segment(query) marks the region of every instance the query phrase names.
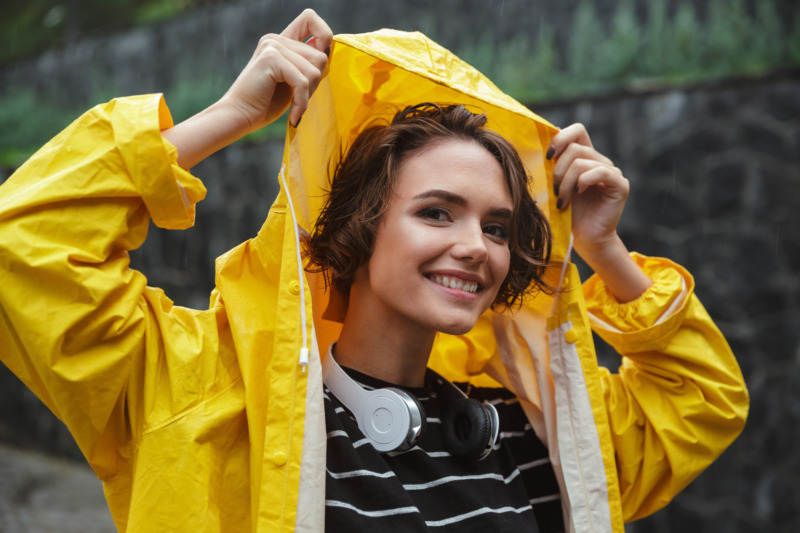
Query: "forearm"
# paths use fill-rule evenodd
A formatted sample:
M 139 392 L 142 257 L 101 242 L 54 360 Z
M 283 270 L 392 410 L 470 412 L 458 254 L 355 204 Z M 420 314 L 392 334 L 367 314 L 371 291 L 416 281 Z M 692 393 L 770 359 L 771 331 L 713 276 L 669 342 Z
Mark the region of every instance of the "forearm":
M 603 281 L 610 292 L 620 303 L 630 302 L 636 299 L 652 286 L 652 280 L 647 276 L 630 256 L 627 248 L 616 233 L 606 242 L 589 246 L 575 246 L 581 257 Z
M 184 169 L 189 169 L 209 156 L 236 141 L 251 131 L 251 125 L 242 113 L 232 105 L 224 97 L 199 113 L 167 130 L 162 131 L 164 138 L 176 147 L 178 152 L 178 165 Z

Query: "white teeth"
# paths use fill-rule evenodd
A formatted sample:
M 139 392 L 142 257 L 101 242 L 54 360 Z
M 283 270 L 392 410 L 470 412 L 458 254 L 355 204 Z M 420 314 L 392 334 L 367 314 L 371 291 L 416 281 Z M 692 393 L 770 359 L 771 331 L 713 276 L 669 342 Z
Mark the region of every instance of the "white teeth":
M 456 278 L 451 278 L 447 276 L 435 276 L 431 279 L 436 283 L 446 287 L 466 291 L 464 292 L 476 293 L 478 286 L 477 282 L 464 281 Z

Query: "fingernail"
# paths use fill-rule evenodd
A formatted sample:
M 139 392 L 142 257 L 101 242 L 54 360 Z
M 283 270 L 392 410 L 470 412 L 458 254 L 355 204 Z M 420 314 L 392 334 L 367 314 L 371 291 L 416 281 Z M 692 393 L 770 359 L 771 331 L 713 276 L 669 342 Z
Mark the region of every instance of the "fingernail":
M 302 119 L 302 114 L 301 116 L 293 126 L 295 128 L 299 127 L 299 125 Z
M 554 146 L 550 145 L 546 153 L 546 159 L 549 160 L 554 156 L 555 150 Z
M 561 209 L 561 208 L 563 204 L 562 199 L 559 198 L 557 201 L 556 205 L 557 209 Z
M 553 189 L 555 196 L 558 196 L 559 194 L 559 190 L 560 186 L 558 183 L 554 183 L 553 188 Z
M 330 56 L 331 47 L 329 46 L 328 46 L 325 51 L 326 56 Z

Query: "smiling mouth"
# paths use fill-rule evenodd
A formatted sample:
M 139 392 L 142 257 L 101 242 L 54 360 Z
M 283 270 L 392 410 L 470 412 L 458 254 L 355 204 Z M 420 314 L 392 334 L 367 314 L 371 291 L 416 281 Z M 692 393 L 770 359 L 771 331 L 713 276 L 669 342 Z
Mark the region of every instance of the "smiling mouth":
M 431 275 L 428 279 L 438 284 L 448 288 L 460 290 L 471 293 L 476 293 L 480 288 L 479 283 L 472 281 L 465 281 L 455 277 L 449 276 Z

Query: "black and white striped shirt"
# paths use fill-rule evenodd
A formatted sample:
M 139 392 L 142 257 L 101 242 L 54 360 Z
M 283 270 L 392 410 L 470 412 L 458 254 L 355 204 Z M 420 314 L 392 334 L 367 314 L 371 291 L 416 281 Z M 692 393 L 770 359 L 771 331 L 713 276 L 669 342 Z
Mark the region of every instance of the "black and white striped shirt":
M 519 403 L 506 389 L 476 388 L 469 390 L 470 397 L 491 402 L 497 409 L 501 422 L 500 433 L 493 452 L 483 461 L 458 460 L 445 451 L 439 429 L 441 422 L 438 402 L 430 386 L 418 389 L 402 388 L 418 398 L 427 415 L 427 427 L 414 448 L 404 452 L 378 453 L 367 441 L 350 414 L 328 389 L 324 388 L 327 437 L 326 532 L 388 532 L 447 531 L 492 533 L 508 531 L 552 533 L 564 531 L 560 496 L 554 472 L 545 447 L 532 430 Z M 345 368 L 351 377 L 368 389 L 395 386 Z

